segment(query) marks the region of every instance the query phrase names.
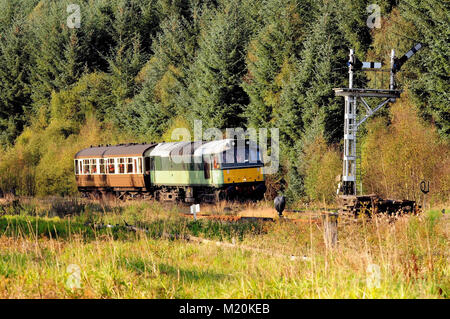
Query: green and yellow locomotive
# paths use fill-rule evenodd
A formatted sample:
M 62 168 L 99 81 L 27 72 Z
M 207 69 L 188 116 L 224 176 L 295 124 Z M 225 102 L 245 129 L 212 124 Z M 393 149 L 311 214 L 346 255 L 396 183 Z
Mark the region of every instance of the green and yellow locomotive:
M 264 179 L 261 153 L 257 144 L 249 140 L 241 140 L 226 139 L 207 142 L 182 142 L 139 144 L 126 144 L 99 146 L 87 148 L 80 151 L 75 155 L 75 174 L 79 192 L 95 197 L 113 195 L 122 198 L 129 197 L 154 198 L 165 201 L 183 201 L 187 202 L 206 201 L 218 201 L 224 199 L 262 199 L 266 189 Z

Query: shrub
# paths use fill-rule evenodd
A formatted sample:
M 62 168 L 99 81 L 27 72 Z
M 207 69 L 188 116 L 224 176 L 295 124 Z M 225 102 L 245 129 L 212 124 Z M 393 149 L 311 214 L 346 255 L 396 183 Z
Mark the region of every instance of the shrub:
M 73 159 L 78 150 L 94 145 L 123 141 L 126 137 L 117 133 L 116 131 L 92 118 L 88 118 L 86 122 L 82 125 L 78 134 L 72 134 L 66 137 L 57 120 L 44 129 L 35 126 L 26 129 L 18 138 L 15 146 L 0 154 L 0 188 L 6 192 L 14 191 L 19 195 L 70 195 L 77 192 L 73 170 Z
M 342 168 L 340 152 L 333 146 L 328 146 L 322 134 L 320 134 L 310 143 L 304 146 L 303 151 L 303 157 L 304 161 L 302 167 L 304 174 L 304 189 L 308 200 L 313 201 L 322 201 L 328 203 L 332 202 L 335 197 L 335 193 L 337 185 L 336 181 L 336 176 L 339 175 Z
M 421 199 L 420 182 L 424 180 L 430 181 L 430 196 L 435 200 L 447 200 L 450 192 L 450 160 L 449 145 L 440 139 L 435 128 L 430 125 L 425 125 L 418 115 L 416 108 L 403 98 L 390 107 L 390 126 L 385 118 L 377 118 L 367 125 L 368 132 L 363 142 L 362 157 L 363 181 L 365 188 L 365 192 L 377 193 L 383 196 L 417 200 Z

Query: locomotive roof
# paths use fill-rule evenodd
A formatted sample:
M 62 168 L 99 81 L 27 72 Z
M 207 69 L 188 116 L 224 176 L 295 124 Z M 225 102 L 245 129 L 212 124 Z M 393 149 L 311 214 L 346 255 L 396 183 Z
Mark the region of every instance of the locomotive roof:
M 238 148 L 241 145 L 238 140 L 230 139 L 224 139 L 222 140 L 216 140 L 209 142 L 206 143 L 197 148 L 194 153 L 194 156 L 200 156 L 204 154 L 214 154 L 221 153 L 230 149 L 237 143 Z M 250 148 L 254 148 L 257 149 L 258 147 L 257 143 L 255 141 L 249 140 L 240 140 L 245 142 Z
M 189 142 L 190 141 L 181 142 L 159 143 L 155 148 L 150 151 L 150 156 L 168 157 L 189 156 L 194 156 L 198 157 L 204 154 L 216 154 L 231 149 L 235 144 L 238 140 L 230 139 L 223 139 L 221 140 L 216 140 L 207 142 L 203 141 Z M 252 148 L 257 148 L 257 144 L 253 141 L 248 141 L 247 139 L 246 143 Z M 240 145 L 238 141 L 238 146 Z
M 195 150 L 199 147 L 206 142 L 198 141 L 193 142 L 187 141 L 178 142 L 162 143 L 158 144 L 150 153 L 150 156 L 170 157 L 177 156 L 188 156 L 192 155 Z
M 166 157 L 170 156 L 172 151 L 182 149 L 184 149 L 182 148 L 188 146 L 192 143 L 188 141 L 184 141 L 179 142 L 171 142 L 161 143 L 156 146 L 150 153 L 150 156 L 155 156 Z
M 119 156 L 143 156 L 146 154 L 152 156 L 168 157 L 179 156 L 200 156 L 203 154 L 217 154 L 227 150 L 233 147 L 236 140 L 232 139 L 224 139 L 207 142 L 201 141 L 191 142 L 187 141 L 185 142 L 153 143 L 143 144 L 131 143 L 127 144 L 91 146 L 80 151 L 75 155 L 75 159 L 84 158 L 121 157 Z M 257 148 L 257 144 L 252 141 L 247 141 L 251 148 Z
M 94 146 L 84 149 L 80 151 L 75 155 L 75 159 L 81 158 L 102 157 L 107 157 L 130 156 L 142 156 L 149 149 L 158 144 L 155 143 L 145 144 L 129 143 L 127 144 L 110 145 L 102 146 Z

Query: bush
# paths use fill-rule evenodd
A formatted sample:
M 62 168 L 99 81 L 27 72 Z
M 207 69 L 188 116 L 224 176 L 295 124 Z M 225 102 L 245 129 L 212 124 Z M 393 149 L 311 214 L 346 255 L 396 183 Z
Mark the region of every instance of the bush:
M 27 128 L 18 138 L 15 146 L 0 154 L 0 187 L 4 192 L 14 191 L 19 195 L 68 195 L 75 194 L 77 190 L 73 170 L 73 163 L 74 155 L 80 150 L 91 145 L 95 145 L 122 141 L 125 137 L 120 135 L 109 127 L 98 123 L 96 119 L 90 118 L 82 125 L 79 134 L 72 134 L 66 137 L 58 121 L 54 121 L 45 129 L 35 127 Z
M 388 197 L 418 200 L 422 197 L 420 189 L 420 181 L 425 180 L 430 181 L 430 197 L 435 200 L 448 200 L 450 191 L 450 161 L 449 144 L 440 139 L 435 128 L 429 125 L 425 125 L 418 115 L 416 108 L 410 104 L 406 98 L 402 98 L 390 108 L 390 126 L 385 118 L 376 118 L 367 125 L 368 132 L 363 142 L 362 157 L 363 181 L 365 192 L 375 193 Z
M 328 146 L 322 134 L 320 134 L 310 143 L 304 146 L 303 151 L 303 158 L 302 169 L 304 173 L 304 187 L 306 196 L 309 201 L 320 201 L 328 203 L 332 202 L 335 198 L 336 186 L 337 188 L 336 178 L 340 173 L 342 168 L 340 152 L 333 146 Z

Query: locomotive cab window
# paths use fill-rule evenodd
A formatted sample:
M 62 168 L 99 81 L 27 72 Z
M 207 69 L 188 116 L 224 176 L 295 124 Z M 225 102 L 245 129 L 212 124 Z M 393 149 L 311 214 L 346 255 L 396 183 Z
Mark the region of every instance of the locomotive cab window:
M 261 155 L 258 149 L 251 147 L 246 146 L 245 148 L 236 148 L 227 150 L 222 153 L 221 159 L 224 167 L 231 167 L 256 164 L 261 164 Z
M 249 148 L 248 151 L 248 157 L 249 163 L 257 163 L 261 161 L 260 157 L 260 153 L 258 149 L 253 148 Z
M 246 162 L 245 149 L 246 148 L 236 148 L 236 163 L 241 165 L 245 163 Z
M 220 161 L 219 163 L 220 158 L 217 154 L 213 156 L 213 168 L 215 169 L 219 169 L 220 167 Z

